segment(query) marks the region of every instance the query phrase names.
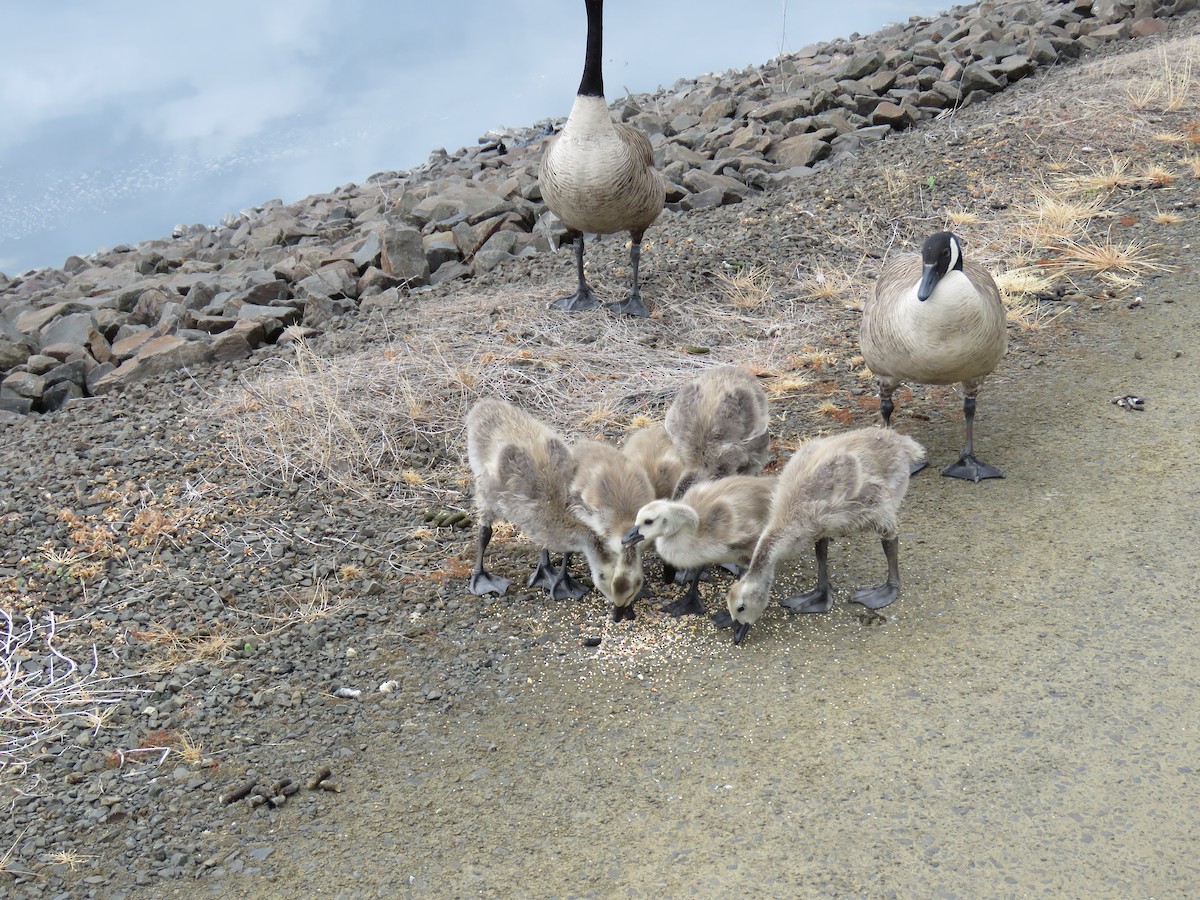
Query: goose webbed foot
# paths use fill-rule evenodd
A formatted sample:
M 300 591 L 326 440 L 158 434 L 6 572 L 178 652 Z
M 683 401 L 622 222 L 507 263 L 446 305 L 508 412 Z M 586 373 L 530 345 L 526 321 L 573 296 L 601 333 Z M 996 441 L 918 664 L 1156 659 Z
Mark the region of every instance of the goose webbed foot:
M 891 604 L 899 597 L 900 591 L 899 585 L 889 581 L 877 587 L 859 589 L 854 592 L 851 598 L 851 602 L 860 604 L 869 609 L 876 610 L 883 608 Z
M 612 313 L 620 315 L 626 315 L 643 318 L 649 317 L 650 311 L 643 301 L 639 291 L 638 293 L 631 293 L 629 297 L 621 301 L 606 304 L 606 308 Z
M 921 460 L 910 465 L 909 473 L 911 478 L 928 467 L 928 462 Z
M 779 604 L 794 613 L 827 613 L 832 608 L 834 597 L 831 583 L 823 583 L 811 590 L 781 600 Z
M 485 570 L 480 570 L 471 574 L 470 581 L 470 591 L 476 595 L 483 595 L 494 592 L 498 595 L 504 595 L 512 581 L 489 573 Z
M 549 305 L 550 309 L 572 312 L 592 310 L 597 308 L 601 305 L 600 301 L 586 284 L 582 284 L 575 294 L 556 300 Z
M 662 611 L 676 617 L 681 617 L 685 615 L 702 615 L 706 612 L 699 592 L 693 586 L 679 599 L 661 607 Z
M 944 476 L 970 480 L 977 483 L 981 480 L 991 478 L 1005 478 L 1003 472 L 996 468 L 977 459 L 973 453 L 965 452 L 958 461 L 944 468 L 941 474 Z
M 729 628 L 734 624 L 734 620 L 728 610 L 723 610 L 711 616 L 711 620 L 716 628 L 721 629 Z

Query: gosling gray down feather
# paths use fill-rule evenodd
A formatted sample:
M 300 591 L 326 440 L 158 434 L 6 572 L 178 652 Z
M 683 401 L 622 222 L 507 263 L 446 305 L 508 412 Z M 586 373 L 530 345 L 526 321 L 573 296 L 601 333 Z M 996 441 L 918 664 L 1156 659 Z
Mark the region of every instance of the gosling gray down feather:
M 1006 312 L 994 279 L 983 267 L 963 257 L 959 238 L 948 232 L 938 232 L 924 242 L 921 253 L 906 253 L 893 258 L 883 269 L 873 293 L 864 306 L 860 330 L 860 344 L 864 360 L 874 374 L 879 392 L 884 425 L 890 425 L 894 391 L 901 383 L 942 384 L 961 383 L 967 427 L 966 447 L 958 462 L 944 469 L 943 474 L 977 481 L 982 478 L 1003 477 L 1000 471 L 974 458 L 973 425 L 977 394 L 984 380 L 1004 358 L 1007 345 Z
M 471 590 L 479 579 L 482 594 L 489 589 L 502 593 L 508 582 L 490 575 L 483 569 L 482 560 L 495 521 L 506 520 L 517 526 L 530 540 L 549 550 L 585 553 L 595 581 L 600 584 L 597 572 L 610 557 L 598 535 L 574 513 L 580 499 L 570 492 L 577 473 L 577 463 L 568 445 L 557 433 L 533 417 L 509 403 L 497 398 L 484 398 L 475 403 L 466 417 L 468 458 L 476 482 L 475 499 L 480 530 L 479 554 Z
M 650 481 L 656 498 L 670 498 L 682 473 L 682 464 L 675 446 L 662 423 L 638 429 L 631 434 L 622 448 L 622 453 L 642 467 Z
M 736 474 L 751 475 L 760 473 L 769 456 L 768 405 L 767 395 L 756 377 L 744 367 L 726 366 L 706 370 L 682 387 L 667 412 L 665 427 L 681 459 L 683 470 L 673 495 L 676 500 L 695 483 Z
M 598 575 L 604 581 L 601 590 L 613 603 L 612 620 L 635 619 L 634 602 L 644 583 L 641 547 L 623 545 L 623 538 L 633 524 L 639 509 L 654 498 L 653 488 L 643 469 L 611 445 L 599 441 L 581 440 L 575 445 L 573 456 L 576 468 L 570 491 L 574 499 L 573 513 L 599 535 L 605 546 L 604 564 Z
M 913 439 L 889 429 L 864 428 L 833 436 L 816 438 L 800 447 L 779 474 L 767 524 L 754 550 L 748 570 L 728 591 L 727 606 L 738 644 L 766 609 L 778 564 L 816 546 L 818 557 L 818 590 L 800 596 L 815 607 L 803 610 L 803 602 L 783 603 L 796 611 L 824 611 L 831 598 L 822 550 L 829 538 L 870 529 L 882 538 L 889 563 L 889 599 L 874 606 L 876 588 L 856 594 L 855 600 L 875 609 L 898 597 L 899 579 L 894 555 L 899 507 L 908 488 L 911 465 L 924 457 L 924 448 Z M 893 550 L 888 552 L 888 542 L 893 542 Z
M 698 569 L 712 565 L 732 564 L 743 567 L 748 566 L 754 549 L 767 521 L 776 480 L 775 476 L 730 476 L 722 479 L 695 484 L 677 501 L 657 499 L 639 509 L 630 536 L 637 534 L 647 542 L 652 542 L 659 556 L 667 563 L 680 569 Z

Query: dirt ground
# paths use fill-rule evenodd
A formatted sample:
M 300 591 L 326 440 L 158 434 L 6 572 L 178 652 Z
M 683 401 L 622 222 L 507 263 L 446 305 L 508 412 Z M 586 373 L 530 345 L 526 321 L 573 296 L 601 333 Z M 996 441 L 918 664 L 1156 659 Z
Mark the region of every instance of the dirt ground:
M 774 606 L 740 648 L 704 620 L 680 630 L 670 647 L 639 653 L 617 639 L 585 651 L 572 633 L 530 648 L 518 690 L 454 707 L 436 729 L 415 719 L 399 739 L 360 731 L 347 748 L 346 790 L 319 820 L 280 810 L 272 839 L 248 849 L 269 862 L 270 875 L 241 874 L 155 889 L 153 896 L 289 897 L 542 896 L 1189 897 L 1200 891 L 1200 794 L 1196 790 L 1199 666 L 1195 530 L 1200 488 L 1194 396 L 1200 373 L 1200 285 L 1189 264 L 1200 232 L 1193 206 L 1162 256 L 1179 267 L 1145 281 L 1138 301 L 1126 297 L 1033 354 L 1010 355 L 980 394 L 976 450 L 1008 477 L 976 485 L 938 476 L 937 468 L 955 459 L 963 438 L 958 401 L 946 390 L 928 422 L 898 410 L 896 424 L 925 443 L 934 466 L 914 479 L 901 517 L 902 598 L 879 619 L 846 602 L 852 588 L 881 580 L 885 562 L 876 541 L 863 537 L 834 542 L 830 564 L 840 602 L 828 616 L 795 617 Z M 1145 411 L 1127 411 L 1111 401 L 1127 394 L 1144 398 Z M 813 566 L 805 559 L 794 578 L 808 582 Z
M 425 756 L 374 741 L 359 758 L 361 791 L 297 845 L 281 819 L 277 887 L 246 883 L 246 896 L 291 896 L 297 883 L 322 896 L 784 896 L 1189 896 L 1200 883 L 1200 799 L 1195 790 L 1200 619 L 1193 543 L 1200 479 L 1191 402 L 1200 372 L 1200 292 L 1193 277 L 1160 279 L 1141 307 L 1109 323 L 1080 352 L 1017 372 L 1002 368 L 982 397 L 978 426 L 980 455 L 1004 467 L 1007 479 L 975 485 L 922 472 L 909 490 L 902 541 L 903 597 L 879 627 L 858 620 L 847 588 L 881 578 L 883 556 L 866 537 L 838 543 L 830 561 L 842 603 L 828 616 L 795 617 L 773 608 L 741 649 L 703 622 L 669 664 L 586 655 L 530 661 L 528 684 L 513 700 L 447 724 Z M 938 464 L 954 459 L 961 439 L 960 422 L 908 423 Z M 1125 411 L 1110 401 L 1128 393 L 1145 398 L 1145 412 Z M 322 853 L 321 842 L 356 851 Z

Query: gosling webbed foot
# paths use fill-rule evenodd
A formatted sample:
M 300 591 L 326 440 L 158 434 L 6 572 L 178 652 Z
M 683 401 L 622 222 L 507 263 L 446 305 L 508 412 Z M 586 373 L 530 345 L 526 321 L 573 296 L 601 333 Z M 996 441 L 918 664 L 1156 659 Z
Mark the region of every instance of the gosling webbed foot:
M 580 600 L 589 593 L 590 589 L 573 579 L 564 567 L 549 591 L 553 600 Z
M 549 309 L 572 312 L 586 311 L 598 308 L 602 304 L 588 286 L 582 285 L 575 294 L 555 300 L 549 305 Z
M 728 610 L 723 610 L 711 616 L 711 620 L 716 628 L 721 629 L 729 628 L 734 624 L 734 620 Z
M 860 604 L 869 609 L 874 610 L 883 608 L 891 604 L 900 596 L 900 586 L 889 581 L 877 587 L 858 589 L 852 595 L 851 602 Z
M 746 569 L 733 563 L 721 563 L 720 567 L 731 574 L 735 579 L 740 579 L 745 573 Z
M 970 480 L 976 483 L 984 479 L 1005 477 L 1002 471 L 977 459 L 973 453 L 964 453 L 958 461 L 944 468 L 941 474 L 944 476 Z
M 634 621 L 636 617 L 633 602 L 625 606 L 614 606 L 611 617 L 613 622 L 619 622 L 625 620 Z
M 681 617 L 685 615 L 703 615 L 705 611 L 702 600 L 698 591 L 689 589 L 681 598 L 662 607 L 662 611 L 676 617 Z
M 910 465 L 909 473 L 911 477 L 916 475 L 928 467 L 928 462 L 921 460 Z
M 643 318 L 649 317 L 650 311 L 643 301 L 640 293 L 631 293 L 625 300 L 606 304 L 606 308 L 612 313 L 620 315 L 626 315 Z
M 831 584 L 826 583 L 806 592 L 785 598 L 779 604 L 794 613 L 828 613 L 833 606 L 834 596 Z
M 559 572 L 546 561 L 541 561 L 530 575 L 527 581 L 527 587 L 534 588 L 540 587 L 548 592 L 552 591 Z
M 471 593 L 478 595 L 484 595 L 490 593 L 495 593 L 500 596 L 504 595 L 512 581 L 489 573 L 485 569 L 472 573 L 469 584 Z

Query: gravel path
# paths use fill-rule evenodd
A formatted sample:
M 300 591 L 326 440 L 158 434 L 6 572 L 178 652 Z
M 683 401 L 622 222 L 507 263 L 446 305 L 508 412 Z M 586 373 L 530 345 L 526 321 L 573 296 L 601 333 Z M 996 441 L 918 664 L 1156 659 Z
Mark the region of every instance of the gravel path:
M 1041 300 L 1034 327 L 1014 325 L 1011 353 L 980 396 L 977 445 L 1008 477 L 975 486 L 925 473 L 914 481 L 902 517 L 903 599 L 878 617 L 844 603 L 849 587 L 876 579 L 883 562 L 872 540 L 836 541 L 829 560 L 841 601 L 827 617 L 793 618 L 773 608 L 740 649 L 705 622 L 675 621 L 647 607 L 634 623 L 609 623 L 599 598 L 552 606 L 540 597 L 473 598 L 464 587 L 474 533 L 425 521 L 429 502 L 385 505 L 240 466 L 230 446 L 238 381 L 268 371 L 269 350 L 222 370 L 163 377 L 10 427 L 2 433 L 6 489 L 0 500 L 0 586 L 14 614 L 28 613 L 37 628 L 21 671 L 46 669 L 45 610 L 56 614 L 55 647 L 82 665 L 58 707 L 65 730 L 37 736 L 26 773 L 5 772 L 11 815 L 0 828 L 0 897 L 567 896 L 749 895 L 1186 897 L 1200 884 L 1195 828 L 1196 572 L 1187 546 L 1200 486 L 1190 388 L 1197 382 L 1200 285 L 1190 263 L 1200 238 L 1190 147 L 1153 138 L 1200 120 L 1194 93 L 1178 111 L 1128 115 L 1125 85 L 1162 76 L 1164 60 L 1196 56 L 1194 38 L 1162 56 L 1151 47 L 1036 76 L 991 101 L 872 148 L 857 167 L 737 205 L 661 222 L 643 260 L 646 296 L 663 304 L 644 339 L 675 347 L 699 329 L 713 356 L 767 354 L 775 303 L 804 325 L 804 387 L 775 400 L 781 443 L 874 419 L 871 392 L 852 357 L 859 296 L 894 241 L 911 245 L 955 208 L 986 217 L 959 230 L 983 247 L 1043 178 L 1121 154 L 1170 167 L 1177 179 L 1155 191 L 1142 186 L 1105 194 L 1110 240 L 1150 246 L 1163 269 L 1115 289 L 1085 275 Z M 564 254 L 505 265 L 469 288 L 434 289 L 420 303 L 495 305 L 517 321 L 571 281 L 571 260 Z M 953 390 L 915 388 L 895 419 L 942 464 L 958 453 L 962 424 Z M 688 303 L 728 295 L 719 278 L 758 262 L 777 276 L 770 304 L 714 323 L 689 320 Z M 404 309 L 385 322 L 362 316 L 315 345 L 320 354 L 380 352 L 423 321 Z M 803 275 L 826 263 L 853 276 L 848 298 L 808 297 Z M 601 291 L 620 283 L 624 246 L 612 239 L 589 251 Z M 532 558 L 528 545 L 509 540 L 497 548 L 497 571 L 519 573 Z M 437 489 L 446 507 L 463 506 L 459 471 L 447 465 Z M 1145 411 L 1127 411 L 1111 401 L 1127 394 L 1145 398 Z

